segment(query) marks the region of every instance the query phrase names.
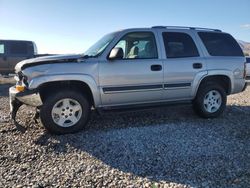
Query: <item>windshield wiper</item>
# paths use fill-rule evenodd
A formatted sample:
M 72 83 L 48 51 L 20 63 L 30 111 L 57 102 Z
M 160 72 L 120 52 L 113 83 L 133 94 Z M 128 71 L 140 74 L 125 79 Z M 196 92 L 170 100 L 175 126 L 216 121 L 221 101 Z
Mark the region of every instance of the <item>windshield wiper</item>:
M 97 57 L 93 55 L 84 55 L 84 54 L 80 57 L 85 59 Z

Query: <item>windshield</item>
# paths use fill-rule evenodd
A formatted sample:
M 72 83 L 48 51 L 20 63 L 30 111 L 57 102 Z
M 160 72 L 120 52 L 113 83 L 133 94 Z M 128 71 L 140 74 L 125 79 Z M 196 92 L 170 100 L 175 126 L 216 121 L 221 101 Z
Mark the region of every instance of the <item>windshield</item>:
M 108 34 L 103 37 L 88 49 L 84 54 L 84 56 L 95 57 L 101 54 L 106 48 L 114 38 L 116 36 L 118 32 L 115 32 Z

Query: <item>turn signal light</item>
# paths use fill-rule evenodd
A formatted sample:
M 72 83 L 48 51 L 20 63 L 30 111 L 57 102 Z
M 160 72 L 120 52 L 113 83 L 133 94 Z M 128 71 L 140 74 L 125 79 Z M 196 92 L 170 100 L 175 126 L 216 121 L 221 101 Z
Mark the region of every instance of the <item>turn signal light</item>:
M 16 85 L 16 90 L 20 92 L 24 91 L 25 87 L 21 85 Z

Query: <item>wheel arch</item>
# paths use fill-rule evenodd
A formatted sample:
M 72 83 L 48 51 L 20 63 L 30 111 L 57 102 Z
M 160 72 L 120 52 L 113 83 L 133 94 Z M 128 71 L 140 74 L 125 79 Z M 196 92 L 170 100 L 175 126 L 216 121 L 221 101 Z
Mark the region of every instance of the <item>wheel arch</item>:
M 200 79 L 197 86 L 193 92 L 193 96 L 197 96 L 196 95 L 200 86 L 206 83 L 211 82 L 217 83 L 221 85 L 225 90 L 227 95 L 231 94 L 232 88 L 233 90 L 232 76 L 231 74 L 227 74 L 219 73 L 213 72 L 215 73 L 210 73 L 206 75 Z
M 52 76 L 44 76 L 33 79 L 30 83 L 29 88 L 37 88 L 38 90 L 41 95 L 42 100 L 44 100 L 48 94 L 48 90 L 52 92 L 58 89 L 66 88 L 71 89 L 77 90 L 87 95 L 93 106 L 95 107 L 99 106 L 101 102 L 100 98 L 100 94 L 99 94 L 97 85 L 94 79 L 91 77 L 87 75 L 54 75 Z

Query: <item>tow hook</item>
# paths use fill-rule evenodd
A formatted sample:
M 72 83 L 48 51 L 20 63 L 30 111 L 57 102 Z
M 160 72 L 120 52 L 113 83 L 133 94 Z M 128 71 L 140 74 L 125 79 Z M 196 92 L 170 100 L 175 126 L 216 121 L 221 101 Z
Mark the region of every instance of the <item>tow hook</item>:
M 13 107 L 11 114 L 11 119 L 13 120 L 14 124 L 15 125 L 17 130 L 23 133 L 26 131 L 26 128 L 19 124 L 16 120 L 16 118 L 17 112 L 22 105 L 24 105 L 20 102 L 15 100 L 15 101 L 10 102 L 12 103 L 12 109 Z

